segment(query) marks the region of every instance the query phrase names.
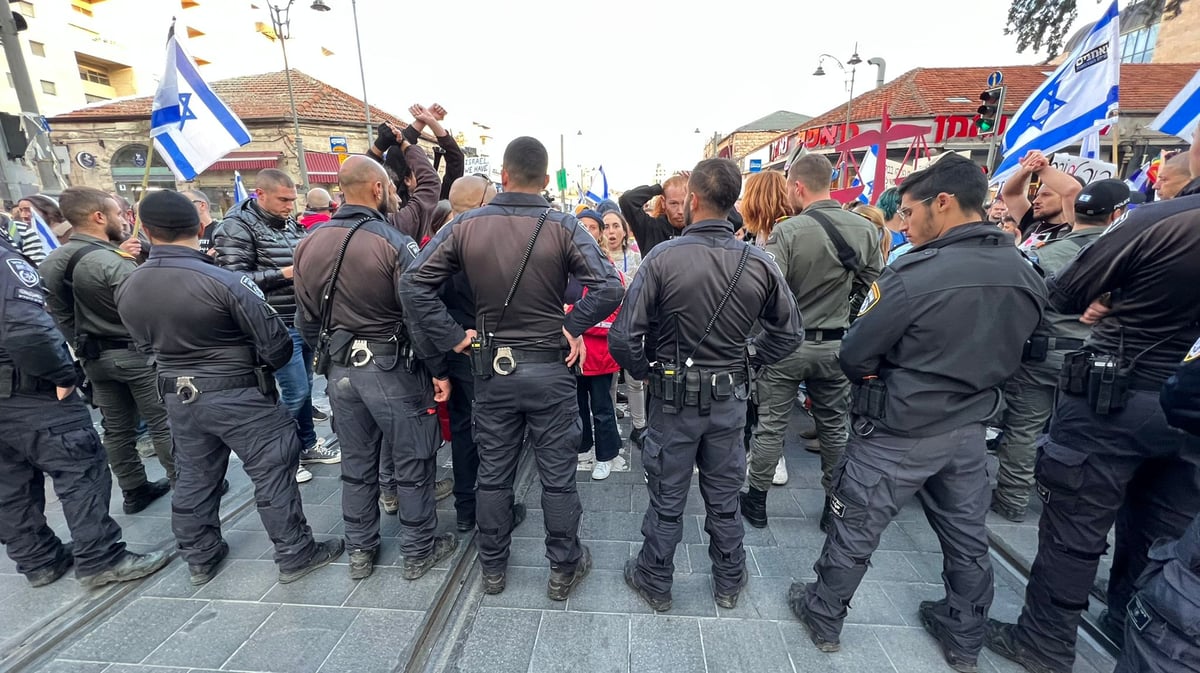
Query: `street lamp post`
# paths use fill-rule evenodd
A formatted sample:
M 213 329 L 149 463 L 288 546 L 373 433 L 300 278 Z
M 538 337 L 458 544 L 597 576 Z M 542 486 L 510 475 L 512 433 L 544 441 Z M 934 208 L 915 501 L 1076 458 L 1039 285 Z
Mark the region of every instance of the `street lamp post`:
M 836 56 L 822 54 L 817 60 L 817 70 L 811 73 L 816 77 L 824 77 L 824 61 L 828 59 L 838 66 L 843 73 L 850 74 L 850 96 L 846 101 L 846 127 L 841 136 L 842 142 L 850 138 L 850 126 L 851 114 L 854 104 L 854 78 L 858 70 L 858 64 L 864 60 L 858 57 L 858 44 L 857 41 L 854 45 L 854 52 L 844 66 Z M 877 85 L 883 85 L 883 68 L 887 66 L 881 58 L 875 58 L 865 62 L 878 68 L 878 74 Z M 840 186 L 844 191 L 850 179 L 850 172 L 843 167 L 838 179 Z M 884 154 L 882 147 L 880 154 Z M 846 66 L 850 66 L 847 71 Z
M 359 25 L 357 17 L 356 0 L 351 0 L 352 12 L 356 41 L 357 53 L 363 94 L 362 99 L 364 106 L 368 147 L 373 141 L 374 129 L 371 122 L 371 112 L 367 97 L 367 88 L 365 78 L 365 71 L 363 63 Z M 325 12 L 331 9 L 323 0 L 314 0 L 310 8 L 315 11 Z
M 304 149 L 300 129 L 286 47 L 287 32 L 290 28 L 289 11 L 295 0 L 288 0 L 287 5 L 282 7 L 273 4 L 269 5 L 274 32 L 280 41 L 283 54 L 291 112 L 294 128 L 295 142 L 300 170 L 302 189 L 306 193 L 309 189 L 309 180 Z

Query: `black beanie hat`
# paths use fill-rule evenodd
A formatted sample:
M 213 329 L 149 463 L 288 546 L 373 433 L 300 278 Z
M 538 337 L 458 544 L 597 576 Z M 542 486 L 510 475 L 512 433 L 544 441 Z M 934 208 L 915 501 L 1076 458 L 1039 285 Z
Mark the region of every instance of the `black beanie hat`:
M 152 192 L 144 197 L 138 205 L 138 215 L 141 221 L 146 225 L 162 229 L 187 229 L 199 226 L 199 215 L 190 199 L 178 192 L 165 190 Z

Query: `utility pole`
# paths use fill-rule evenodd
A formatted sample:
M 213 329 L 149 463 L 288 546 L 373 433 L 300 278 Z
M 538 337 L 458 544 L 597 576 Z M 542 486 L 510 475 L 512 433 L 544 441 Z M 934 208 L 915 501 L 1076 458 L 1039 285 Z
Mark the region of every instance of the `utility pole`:
M 0 0 L 0 36 L 16 90 L 21 112 L 36 115 L 40 114 L 22 49 L 19 40 L 17 23 L 8 0 Z M 57 174 L 54 165 L 57 160 L 53 152 L 47 133 L 39 132 L 34 137 L 40 157 L 36 162 L 43 191 L 61 191 L 64 187 Z M 11 198 L 17 198 L 21 195 L 13 194 Z

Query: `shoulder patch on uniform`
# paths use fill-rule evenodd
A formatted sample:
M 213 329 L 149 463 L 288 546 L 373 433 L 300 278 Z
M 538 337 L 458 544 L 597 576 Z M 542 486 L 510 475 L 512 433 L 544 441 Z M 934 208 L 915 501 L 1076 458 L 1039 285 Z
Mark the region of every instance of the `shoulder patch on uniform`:
M 259 298 L 265 301 L 266 299 L 265 295 L 256 283 L 248 276 L 242 275 L 240 280 L 241 284 L 249 290 Z
M 420 252 L 420 248 L 418 244 L 414 241 L 409 241 L 407 244 L 407 248 L 412 255 L 414 260 L 418 257 Z
M 882 296 L 880 288 L 877 282 L 873 282 L 868 293 L 861 306 L 858 315 L 860 317 L 864 315 L 877 305 Z
M 40 306 L 45 306 L 45 299 L 41 292 L 22 287 L 15 287 L 13 293 L 12 298 L 37 304 Z
M 1193 345 L 1185 357 L 1183 362 L 1190 362 L 1197 359 L 1200 355 L 1200 339 L 1198 339 Z
M 7 265 L 13 275 L 24 285 L 31 288 L 36 286 L 40 283 L 40 278 L 34 267 L 24 260 L 16 258 L 11 258 L 7 260 Z
M 1126 210 L 1118 219 L 1113 222 L 1102 232 L 1101 236 L 1109 234 L 1118 228 L 1121 224 L 1127 220 L 1132 211 Z

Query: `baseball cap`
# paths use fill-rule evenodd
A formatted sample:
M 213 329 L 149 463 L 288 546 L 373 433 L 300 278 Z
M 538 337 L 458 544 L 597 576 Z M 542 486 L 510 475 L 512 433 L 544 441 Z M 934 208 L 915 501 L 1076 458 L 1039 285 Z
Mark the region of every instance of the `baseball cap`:
M 1122 181 L 1114 179 L 1103 179 L 1086 185 L 1080 193 L 1076 196 L 1074 208 L 1076 213 L 1089 216 L 1107 215 L 1129 204 L 1131 192 L 1128 186 Z

